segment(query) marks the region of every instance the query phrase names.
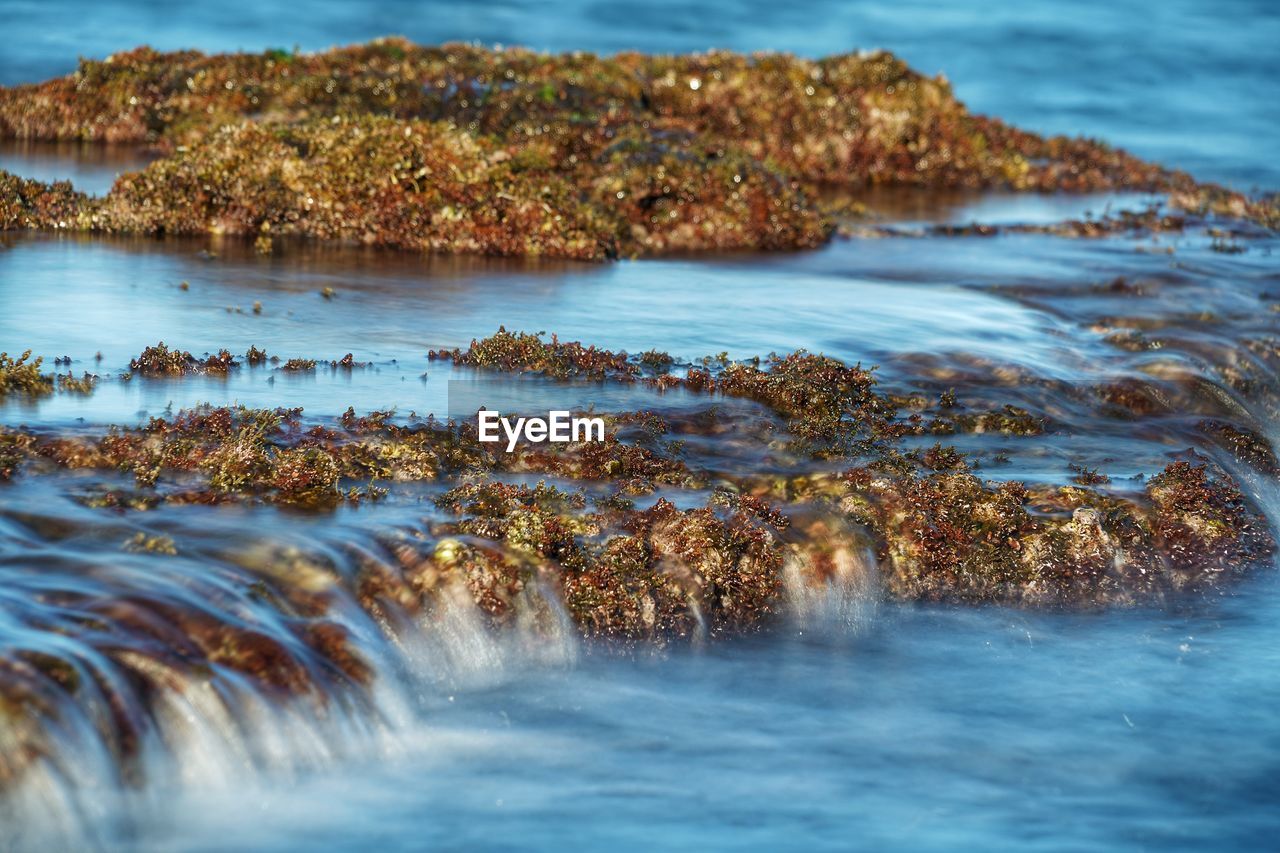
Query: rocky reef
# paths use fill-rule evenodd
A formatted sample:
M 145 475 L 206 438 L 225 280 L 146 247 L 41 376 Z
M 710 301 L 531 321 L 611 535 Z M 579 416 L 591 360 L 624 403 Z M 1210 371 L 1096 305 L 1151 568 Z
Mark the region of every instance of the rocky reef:
M 769 629 L 794 613 L 798 602 L 855 588 L 872 599 L 1046 608 L 1129 607 L 1212 593 L 1269 564 L 1277 548 L 1267 521 L 1232 472 L 1208 455 L 1185 450 L 1143 479 L 1113 483 L 1105 471 L 1080 467 L 1070 484 L 988 477 L 978 456 L 938 442 L 983 433 L 1034 446 L 1051 444 L 1052 415 L 1009 404 L 990 409 L 921 387 L 882 387 L 877 370 L 802 351 L 743 361 L 714 356 L 687 363 L 655 350 L 631 354 L 549 336 L 501 330 L 464 348 L 430 352 L 435 364 L 478 377 L 519 375 L 538 383 L 590 380 L 651 395 L 654 409 L 607 411 L 604 441 L 519 445 L 511 454 L 479 441 L 473 423 L 378 411 L 309 418 L 301 409 L 192 408 L 132 426 L 0 428 L 0 489 L 36 489 L 20 510 L 6 504 L 0 519 L 21 560 L 51 542 L 91 580 L 104 564 L 101 537 L 129 581 L 96 593 L 87 581 L 42 587 L 39 572 L 10 578 L 40 606 L 23 610 L 25 645 L 0 658 L 1 791 L 61 759 L 55 729 L 40 721 L 85 714 L 125 785 L 141 781 L 148 747 L 167 724 L 164 703 L 204 696 L 201 714 L 234 714 L 237 689 L 328 715 L 338 706 L 368 701 L 380 667 L 370 636 L 404 642 L 465 612 L 492 635 L 553 636 L 557 630 L 611 645 L 648 648 Z M 259 350 L 197 354 L 157 342 L 129 361 L 129 372 L 95 382 L 173 382 L 245 372 L 334 371 L 360 381 L 355 357 L 280 359 Z M 1196 424 L 1200 445 L 1229 452 L 1247 474 L 1272 475 L 1275 450 L 1245 423 L 1219 418 Z M 251 533 L 244 519 L 288 515 L 296 527 L 347 512 L 368 514 L 324 548 Z M 25 354 L 0 357 L 0 388 L 11 398 L 94 391 L 76 388 Z M 1163 409 L 1137 388 L 1113 383 L 1089 392 L 1099 413 L 1119 406 L 1134 420 L 1162 418 Z M 754 407 L 748 417 L 717 413 L 728 400 Z M 694 405 L 663 406 L 664 394 L 677 392 Z
M 715 53 L 682 56 L 547 54 L 459 45 L 425 47 L 390 39 L 314 55 L 159 53 L 146 47 L 82 65 L 72 76 L 0 91 L 0 137 L 151 144 L 166 155 L 142 171 L 123 176 L 104 198 L 88 198 L 65 184 L 44 185 L 0 172 L 0 229 L 71 229 L 154 234 L 226 233 L 252 236 L 266 252 L 276 236 L 290 234 L 427 251 L 588 259 L 706 249 L 792 249 L 819 246 L 846 217 L 847 207 L 828 198 L 831 187 L 847 190 L 874 184 L 1060 191 L 1132 189 L 1167 192 L 1176 206 L 1196 214 L 1276 225 L 1275 200 L 1247 198 L 1089 140 L 1042 137 L 967 111 L 945 79 L 922 76 L 885 51 L 807 60 L 788 55 Z
M 1278 309 L 1264 274 L 1211 312 L 1161 258 L 1159 275 L 1080 282 L 1080 292 L 1134 295 L 1181 286 L 1172 307 L 1224 325 L 1183 335 L 1166 320 L 1104 305 L 1071 317 L 1122 354 L 1175 354 L 1113 364 L 1077 382 L 947 349 L 905 355 L 892 383 L 873 367 L 802 350 L 745 359 L 624 351 L 504 327 L 463 347 L 427 352 L 432 374 L 588 382 L 642 404 L 603 411 L 604 440 L 500 447 L 480 441 L 473 423 L 395 411 L 308 412 L 298 408 L 195 406 L 127 425 L 54 419 L 37 426 L 0 425 L 0 489 L 0 528 L 21 643 L 0 656 L 0 794 L 69 755 L 56 722 L 70 718 L 110 756 L 121 787 L 139 783 L 146 757 L 194 707 L 212 721 L 252 720 L 236 703 L 309 708 L 322 720 L 372 707 L 379 675 L 405 663 L 395 656 L 462 612 L 490 636 L 566 634 L 624 648 L 654 647 L 776 628 L 800 600 L 857 589 L 868 600 L 1087 609 L 1142 606 L 1219 592 L 1274 561 L 1277 542 L 1259 497 L 1280 468 L 1269 437 L 1280 351 L 1267 319 Z M 1042 137 L 967 111 L 945 79 L 921 76 L 884 51 L 810 60 L 784 55 L 596 56 L 455 45 L 428 48 L 393 39 L 315 54 L 122 53 L 42 84 L 0 89 L 0 137 L 149 145 L 160 157 L 100 197 L 0 172 L 0 229 L 161 235 L 240 235 L 265 254 L 283 237 L 434 253 L 551 257 L 587 261 L 710 249 L 790 250 L 817 247 L 832 238 L 905 234 L 857 216 L 857 193 L 873 185 L 1048 192 L 1151 190 L 1166 200 L 1150 210 L 1054 224 L 922 227 L 920 236 L 944 238 L 1030 232 L 1080 238 L 1209 227 L 1218 253 L 1278 225 L 1276 201 L 1227 191 L 1090 140 Z M 369 366 L 348 353 L 193 352 L 158 341 L 103 375 L 69 373 L 72 360 L 0 353 L 0 404 L 94 394 L 102 383 L 139 383 L 148 391 L 251 373 L 268 383 L 311 382 L 328 370 L 355 385 Z M 1154 451 L 1134 465 L 1067 441 L 1099 424 L 1141 432 Z M 1008 447 L 1029 448 L 1070 474 L 1038 479 L 998 467 Z
M 780 592 L 784 560 L 805 567 L 819 581 L 830 549 L 874 553 L 885 592 L 900 599 L 1098 606 L 1152 601 L 1170 593 L 1207 588 L 1264 561 L 1276 548 L 1267 525 L 1226 472 L 1200 458 L 1174 460 L 1137 489 L 1114 488 L 1103 473 L 1085 469 L 1067 486 L 982 480 L 968 455 L 943 445 L 906 447 L 904 439 L 990 431 L 1036 441 L 1044 420 L 1012 406 L 998 412 L 956 411 L 946 398 L 924 416 L 907 398 L 878 390 L 873 371 L 800 351 L 757 363 L 707 360 L 680 369 L 662 352 L 633 356 L 542 336 L 501 331 L 464 349 L 431 354 L 479 371 L 534 372 L 550 378 L 583 377 L 649 386 L 655 394 L 677 387 L 713 400 L 733 397 L 760 404 L 768 419 L 735 439 L 740 458 L 792 458 L 791 475 L 691 453 L 682 443 L 690 437 L 721 433 L 722 424 L 697 414 L 615 412 L 605 441 L 522 445 L 509 454 L 478 441 L 474 424 L 430 419 L 407 423 L 384 411 L 307 424 L 301 410 L 199 409 L 98 435 L 62 435 L 20 430 L 0 432 L 3 474 L 93 469 L 131 474 L 134 485 L 92 488 L 81 495 L 90 506 L 142 509 L 167 504 L 263 502 L 315 510 L 379 499 L 396 483 L 427 482 L 445 490 L 436 503 L 458 518 L 431 531 L 432 550 L 414 563 L 416 573 L 480 559 L 485 566 L 459 569 L 464 577 L 487 579 L 471 591 L 497 615 L 505 590 L 519 590 L 528 572 L 549 573 L 578 623 L 594 632 L 656 638 L 681 607 L 690 606 L 712 625 L 754 626 L 766 622 Z M 244 363 L 227 353 L 202 360 L 160 344 L 133 360 L 141 374 L 172 376 L 187 370 L 235 370 Z M 412 599 L 422 580 L 396 574 L 397 602 Z M 1244 456 L 1267 468 L 1266 440 L 1253 434 Z M 488 545 L 440 545 L 446 536 L 487 541 Z M 676 598 L 664 604 L 642 601 L 662 588 Z M 702 508 L 689 509 L 687 499 L 709 489 Z M 522 486 L 531 475 L 557 485 Z

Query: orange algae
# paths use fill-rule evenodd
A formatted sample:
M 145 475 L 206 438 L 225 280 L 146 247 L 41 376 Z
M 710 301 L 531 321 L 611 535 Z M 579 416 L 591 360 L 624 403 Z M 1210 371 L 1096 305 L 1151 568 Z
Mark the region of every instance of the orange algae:
M 622 600 L 623 590 L 691 594 L 725 587 L 723 624 L 751 625 L 769 613 L 784 551 L 812 555 L 833 530 L 857 530 L 847 548 L 875 552 L 886 590 L 901 598 L 1086 605 L 1127 604 L 1182 590 L 1205 588 L 1261 562 L 1276 549 L 1266 523 L 1225 472 L 1184 460 L 1171 463 L 1139 492 L 1116 491 L 1101 471 L 1080 468 L 1070 486 L 985 482 L 966 453 L 941 445 L 905 453 L 900 438 L 969 430 L 995 431 L 1036 440 L 1044 421 L 1016 407 L 992 412 L 961 410 L 953 395 L 943 395 L 940 418 L 931 422 L 876 388 L 871 371 L 800 351 L 762 364 L 732 362 L 652 376 L 652 364 L 673 367 L 670 357 L 650 351 L 634 356 L 537 335 L 502 331 L 463 350 L 436 354 L 479 369 L 583 377 L 742 398 L 761 403 L 783 426 L 739 439 L 830 463 L 790 475 L 700 466 L 665 437 L 672 425 L 649 411 L 610 416 L 615 431 L 599 442 L 577 442 L 561 447 L 523 446 L 511 454 L 494 453 L 465 425 L 433 422 L 400 426 L 387 411 L 358 416 L 351 409 L 332 425 L 303 426 L 300 410 L 197 409 L 138 428 L 65 438 L 17 432 L 2 435 L 4 475 L 56 466 L 131 472 L 139 492 L 111 491 L 90 500 L 111 506 L 171 502 L 267 501 L 316 508 L 383 495 L 383 482 L 428 480 L 452 487 L 439 504 L 457 517 L 455 533 L 495 541 L 498 552 L 470 549 L 471 558 L 484 562 L 484 596 L 496 609 L 529 564 L 550 560 L 566 571 L 605 572 L 591 579 L 570 574 L 563 579 L 595 630 L 642 634 L 662 622 L 660 601 Z M 1275 460 L 1265 440 L 1221 421 L 1204 422 L 1202 431 L 1265 471 Z M 607 489 L 594 510 L 552 487 L 537 491 L 483 479 L 533 473 Z M 716 483 L 715 512 L 680 510 L 663 502 L 671 490 L 705 489 Z M 751 544 L 731 545 L 737 526 L 723 527 L 725 508 L 751 519 Z M 147 361 L 188 365 L 196 360 L 182 351 L 154 347 Z M 716 434 L 717 424 L 692 418 L 677 422 L 682 434 Z M 627 495 L 657 493 L 660 500 L 648 510 L 636 510 Z M 692 545 L 729 536 L 709 558 Z M 719 581 L 726 559 L 740 567 Z M 631 537 L 630 544 L 600 540 L 611 535 Z M 613 614 L 586 611 L 593 600 Z
M 1138 189 L 1167 191 L 1181 210 L 1275 225 L 1276 205 L 1207 185 L 1089 139 L 1044 138 L 968 112 L 943 78 L 922 77 L 889 53 L 849 54 L 812 60 L 787 55 L 716 53 L 680 56 L 549 54 L 458 45 L 423 47 L 395 39 L 308 55 L 163 53 L 143 48 L 83 64 L 69 77 L 0 91 L 0 137 L 143 142 L 169 155 L 118 182 L 104 200 L 89 199 L 65 184 L 49 186 L 0 173 L 0 227 L 89 229 L 149 233 L 231 233 L 253 237 L 261 251 L 271 251 L 276 236 L 292 234 L 428 251 L 589 259 L 707 249 L 788 249 L 818 246 L 834 231 L 831 214 L 815 199 L 823 186 L 857 187 L 872 183 L 1052 190 Z

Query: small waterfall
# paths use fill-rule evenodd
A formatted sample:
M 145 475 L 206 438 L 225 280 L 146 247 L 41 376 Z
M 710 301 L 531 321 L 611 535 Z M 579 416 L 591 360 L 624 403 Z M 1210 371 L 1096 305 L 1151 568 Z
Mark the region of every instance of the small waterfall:
M 843 636 L 857 636 L 868 630 L 875 621 L 880 595 L 879 575 L 874 555 L 868 547 L 858 545 L 853 537 L 832 537 L 830 551 L 817 558 L 810 552 L 794 549 L 789 552 L 784 563 L 783 582 L 789 607 L 788 616 L 795 631 L 803 633 L 812 632 Z
M 0 820 L 12 828 L 4 844 L 22 849 L 92 849 L 125 845 L 173 820 L 174 803 L 289 785 L 290 781 L 345 762 L 369 761 L 423 747 L 422 730 L 432 710 L 461 690 L 487 689 L 539 669 L 572 667 L 580 654 L 578 634 L 549 584 L 533 573 L 503 625 L 495 625 L 460 581 L 442 585 L 419 612 L 395 611 L 383 624 L 360 602 L 349 582 L 359 570 L 343 553 L 379 560 L 376 541 L 351 551 L 352 530 L 335 532 L 338 543 L 314 541 L 310 549 L 286 542 L 223 554 L 216 534 L 201 544 L 201 555 L 155 558 L 103 549 L 103 543 L 126 539 L 122 522 L 96 523 L 47 543 L 36 536 L 7 536 L 43 521 L 10 515 L 0 525 L 14 551 L 0 565 L 0 757 Z M 330 630 L 318 639 L 300 610 L 318 607 Z M 84 511 L 67 503 L 49 510 L 81 523 Z

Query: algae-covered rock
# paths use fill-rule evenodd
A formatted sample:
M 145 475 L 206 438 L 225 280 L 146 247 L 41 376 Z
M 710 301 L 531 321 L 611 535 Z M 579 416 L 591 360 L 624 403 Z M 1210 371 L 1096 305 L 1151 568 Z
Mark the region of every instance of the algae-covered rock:
M 1043 190 L 1136 189 L 1170 191 L 1175 206 L 1198 213 L 1275 224 L 1275 200 L 1249 199 L 1085 139 L 1043 138 L 968 112 L 944 79 L 923 77 L 884 51 L 808 60 L 787 55 L 714 53 L 682 56 L 549 54 L 458 45 L 425 48 L 395 39 L 308 55 L 161 53 L 145 48 L 82 64 L 70 77 L 0 90 L 0 137 L 149 143 L 168 155 L 136 173 L 123 175 L 104 199 L 88 198 L 64 183 L 48 185 L 0 173 L 0 229 L 69 228 L 141 233 L 223 233 L 250 236 L 261 252 L 272 252 L 278 235 L 295 235 L 428 251 L 589 259 L 707 249 L 796 249 L 821 245 L 835 228 L 818 197 L 826 188 L 879 184 Z M 1083 222 L 1081 234 L 1102 234 L 1114 229 Z
M 39 229 L 43 230 L 80 229 L 85 226 L 84 214 L 90 209 L 89 199 L 85 194 L 75 190 L 69 181 L 46 183 L 36 180 L 21 178 L 0 168 L 0 231 Z
M 0 399 L 10 394 L 20 394 L 28 396 L 41 396 L 53 393 L 54 381 L 52 375 L 41 373 L 40 368 L 44 360 L 40 356 L 31 361 L 31 351 L 27 350 L 15 359 L 4 352 L 0 352 Z
M 104 201 L 82 199 L 78 221 L 100 230 L 135 233 L 228 233 L 266 238 L 293 235 L 435 252 L 601 259 L 627 253 L 718 248 L 791 248 L 819 245 L 830 232 L 821 217 L 783 177 L 753 161 L 669 140 L 618 141 L 598 160 L 566 173 L 532 149 L 465 132 L 449 124 L 360 116 L 280 126 L 247 123 L 221 128 L 186 149 L 121 178 Z M 48 214 L 27 220 L 15 217 L 11 227 L 41 227 Z M 24 197 L 45 198 L 24 184 Z
M 194 144 L 216 128 L 248 118 L 282 125 L 317 117 L 376 115 L 399 119 L 445 120 L 482 134 L 545 145 L 559 166 L 576 157 L 581 162 L 605 149 L 617 132 L 645 132 L 654 142 L 679 131 L 695 133 L 711 151 L 734 143 L 759 162 L 771 161 L 809 182 L 830 184 L 891 183 L 1071 189 L 1130 186 L 1151 188 L 1167 179 L 1165 171 L 1095 142 L 1035 136 L 969 113 L 945 79 L 921 76 L 888 52 L 851 53 L 814 60 L 783 54 L 710 53 L 678 56 L 561 54 L 449 44 L 431 48 L 391 39 L 308 55 L 161 53 L 144 47 L 99 61 L 87 60 L 69 77 L 0 91 L 0 134 L 13 137 Z
M 1143 494 L 1122 496 L 1078 487 L 1033 490 L 1020 483 L 985 483 L 968 472 L 935 473 L 924 477 L 877 478 L 864 471 L 850 472 L 843 505 L 853 520 L 864 525 L 878 541 L 887 588 L 899 598 L 1048 605 L 1087 605 L 1128 604 L 1213 585 L 1222 577 L 1264 564 L 1277 548 L 1266 523 L 1225 475 L 1212 480 L 1206 467 L 1179 460 L 1152 478 Z M 1030 511 L 1033 504 L 1057 507 L 1053 515 Z
M 284 127 L 245 123 L 216 131 L 187 151 L 154 163 L 141 172 L 122 177 L 92 220 L 96 227 L 116 231 L 170 233 L 293 234 L 439 252 L 546 255 L 599 258 L 613 245 L 613 223 L 593 220 L 593 212 L 553 170 L 512 157 L 496 144 L 442 124 L 359 117 L 344 121 L 318 121 Z
M 804 352 L 744 362 L 710 358 L 678 375 L 672 357 L 651 352 L 633 356 L 548 336 L 501 330 L 466 349 L 434 353 L 469 368 L 506 372 L 537 371 L 552 379 L 577 377 L 703 394 L 712 408 L 719 396 L 758 402 L 764 429 L 741 432 L 729 457 L 716 418 L 667 420 L 651 412 L 613 414 L 603 440 L 550 444 L 520 443 L 510 454 L 482 444 L 470 424 L 397 422 L 391 412 L 346 413 L 332 423 L 303 426 L 301 411 L 203 408 L 96 436 L 5 432 L 0 440 L 2 475 L 59 467 L 132 473 L 139 492 L 98 494 L 90 500 L 102 506 L 173 503 L 269 502 L 314 509 L 380 497 L 393 482 L 441 482 L 438 506 L 455 519 L 431 533 L 445 542 L 432 557 L 366 570 L 367 601 L 408 606 L 445 581 L 463 583 L 496 619 L 509 612 L 532 572 L 564 594 L 573 619 L 593 632 L 642 636 L 755 625 L 773 614 L 788 553 L 808 565 L 824 564 L 817 531 L 861 531 L 841 551 L 873 550 L 884 590 L 900 599 L 1014 603 L 1034 606 L 1127 604 L 1212 585 L 1265 561 L 1276 550 L 1270 529 L 1225 471 L 1185 460 L 1170 464 L 1139 491 L 1122 489 L 1100 470 L 1075 465 L 1072 485 L 984 481 L 979 461 L 951 446 L 907 448 L 903 439 L 944 431 L 992 431 L 1022 441 L 1040 441 L 1044 420 L 1022 408 L 970 412 L 945 393 L 934 425 L 924 422 L 917 395 L 882 393 L 871 370 Z M 174 375 L 236 363 L 225 351 L 200 362 L 184 351 L 157 345 L 134 361 L 138 372 Z M 1219 419 L 1198 426 L 1205 439 L 1224 442 L 1265 475 L 1274 463 L 1262 439 Z M 666 437 L 676 424 L 685 433 L 716 441 L 712 453 L 688 454 Z M 503 480 L 531 475 L 590 487 L 592 495 L 545 484 L 533 488 Z M 711 500 L 695 510 L 672 501 L 714 486 Z M 655 494 L 654 502 L 639 510 L 629 496 Z M 755 470 L 762 459 L 783 473 Z

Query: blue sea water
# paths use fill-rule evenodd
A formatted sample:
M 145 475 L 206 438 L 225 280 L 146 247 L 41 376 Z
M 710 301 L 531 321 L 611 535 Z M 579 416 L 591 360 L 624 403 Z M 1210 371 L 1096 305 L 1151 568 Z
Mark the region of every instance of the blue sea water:
M 620 654 L 562 637 L 551 647 L 489 636 L 470 623 L 432 627 L 419 649 L 399 650 L 414 666 L 384 669 L 385 690 L 374 736 L 322 737 L 298 721 L 258 720 L 264 760 L 249 761 L 217 725 L 193 712 L 187 738 L 173 745 L 173 785 L 131 793 L 59 778 L 7 813 L 0 846 L 173 850 L 406 849 L 1275 849 L 1280 820 L 1280 577 L 1266 568 L 1219 593 L 1118 612 L 1066 613 L 890 604 L 864 588 L 801 603 L 763 635 L 650 654 Z M 1137 373 L 1213 372 L 1232 335 L 1274 333 L 1278 314 L 1258 307 L 1280 288 L 1273 238 L 1226 257 L 1199 234 L 1150 242 L 1050 238 L 843 241 L 811 254 L 648 261 L 601 266 L 423 259 L 359 251 L 285 249 L 273 258 L 201 243 L 6 236 L 0 255 L 0 349 L 72 356 L 74 370 L 124 371 L 129 357 L 159 338 L 194 351 L 268 343 L 286 355 L 368 359 L 367 371 L 291 380 L 247 371 L 226 381 L 104 383 L 93 397 L 0 406 L 0 423 L 45 426 L 129 422 L 200 401 L 301 405 L 321 417 L 356 408 L 441 406 L 450 372 L 423 353 L 491 333 L 500 323 L 633 350 L 657 346 L 687 359 L 725 350 L 739 357 L 803 347 L 880 366 L 886 382 L 961 353 L 1066 382 Z M 1091 134 L 1210 180 L 1279 189 L 1280 5 L 1266 2 L 900 3 L 317 3 L 227 3 L 182 7 L 160 2 L 0 3 L 0 84 L 33 81 L 72 70 L 77 55 L 98 56 L 145 42 L 164 49 L 319 48 L 397 32 L 423 42 L 472 39 L 556 50 L 785 50 L 811 55 L 885 46 L 928 73 L 945 72 L 969 106 L 1038 131 Z M 6 621 L 33 569 L 85 556 L 118 561 L 124 520 L 61 504 L 35 484 L 0 489 L 0 644 L 25 636 Z M 269 535 L 334 546 L 380 520 L 408 524 L 418 508 L 394 505 L 307 522 L 262 511 L 205 520 L 203 507 L 163 511 L 142 521 L 196 542 Z M 1106 457 L 1111 471 L 1149 472 L 1186 446 L 1112 422 L 1015 459 L 1003 476 L 1065 477 L 1075 454 Z M 127 161 L 94 152 L 0 149 L 0 166 L 101 190 Z M 922 200 L 919 218 L 1039 218 L 1034 201 Z M 1126 316 L 1168 323 L 1168 353 L 1123 354 L 1104 342 L 1105 327 Z M 48 502 L 85 530 L 47 547 L 30 544 L 30 514 Z M 1141 303 L 1094 293 L 1117 276 L 1143 283 L 1152 295 Z M 1274 523 L 1280 513 L 1275 481 L 1261 476 L 1245 485 Z M 1250 413 L 1273 441 L 1280 438 L 1275 410 Z M 121 585 L 168 582 L 121 573 Z

